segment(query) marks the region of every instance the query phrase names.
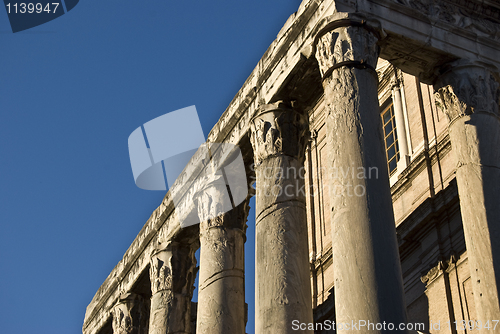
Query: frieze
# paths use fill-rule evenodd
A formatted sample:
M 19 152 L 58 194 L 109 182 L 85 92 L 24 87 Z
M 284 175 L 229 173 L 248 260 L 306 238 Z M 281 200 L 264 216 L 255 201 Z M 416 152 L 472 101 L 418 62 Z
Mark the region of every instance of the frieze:
M 427 16 L 432 20 L 441 21 L 473 32 L 480 36 L 488 37 L 496 40 L 500 40 L 500 9 L 481 3 L 462 0 L 451 1 L 413 0 L 391 0 L 398 4 L 403 5 L 419 12 Z

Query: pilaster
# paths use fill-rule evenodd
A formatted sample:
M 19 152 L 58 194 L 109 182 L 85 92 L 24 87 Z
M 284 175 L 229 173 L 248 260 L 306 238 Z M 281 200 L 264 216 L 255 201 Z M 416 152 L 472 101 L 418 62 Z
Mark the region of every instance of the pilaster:
M 446 270 L 448 265 L 440 261 L 436 266 L 432 268 L 423 276 L 421 278 L 422 283 L 424 283 L 426 287 L 425 294 L 427 297 L 429 309 L 428 307 L 429 324 L 439 324 L 442 326 L 429 325 L 433 327 L 428 329 L 430 332 L 438 334 L 451 334 L 457 332 L 451 329 L 451 326 L 445 325 L 449 320 L 452 324 L 454 320 L 453 305 L 451 294 L 450 281 Z
M 403 103 L 401 92 L 401 82 L 399 76 L 398 70 L 395 68 L 395 77 L 392 83 L 392 94 L 394 113 L 396 125 L 396 130 L 398 141 L 400 159 L 399 159 L 397 168 L 399 172 L 405 169 L 408 165 L 410 161 L 409 151 L 408 146 L 408 139 L 407 139 L 405 122 L 404 118 Z

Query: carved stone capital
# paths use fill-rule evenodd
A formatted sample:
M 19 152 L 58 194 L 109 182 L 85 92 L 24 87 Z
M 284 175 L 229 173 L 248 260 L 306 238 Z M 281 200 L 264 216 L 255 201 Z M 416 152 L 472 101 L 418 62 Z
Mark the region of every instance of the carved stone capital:
M 343 66 L 347 66 L 361 68 L 368 68 L 374 71 L 378 61 L 379 49 L 377 43 L 382 33 L 382 31 L 378 22 L 369 22 L 358 17 L 341 17 L 326 24 L 324 28 L 319 31 L 315 41 L 315 55 L 318 62 L 322 78 L 324 79 L 328 77 L 334 69 Z
M 402 86 L 401 84 L 402 80 L 398 69 L 398 71 L 394 73 L 394 78 L 393 76 L 390 82 L 390 86 L 393 91 L 396 90 L 400 90 L 401 86 Z
M 421 278 L 422 283 L 426 284 L 426 286 L 428 286 L 444 273 L 445 268 L 446 270 L 447 265 L 441 261 L 439 261 L 438 265 L 429 270 L 429 272 L 423 276 Z
M 495 116 L 499 117 L 499 101 L 500 95 L 499 84 L 488 67 L 477 64 L 467 63 L 462 62 L 452 64 L 451 68 L 440 77 L 434 87 L 436 104 L 447 116 L 451 124 L 457 118 L 475 113 L 489 113 Z
M 172 245 L 170 244 L 163 249 L 155 251 L 152 255 L 150 261 L 150 277 L 152 294 L 155 294 L 163 290 L 172 290 Z
M 201 224 L 201 234 L 206 228 L 217 227 L 234 228 L 242 230 L 246 230 L 246 223 L 249 210 L 248 199 L 243 201 L 241 204 L 233 208 L 233 204 L 230 198 L 222 176 L 214 178 L 213 182 L 209 183 L 204 189 L 196 194 L 195 200 L 198 210 L 198 214 Z
M 206 185 L 194 195 L 194 201 L 197 207 L 198 215 L 200 222 L 208 221 L 215 226 L 222 226 L 222 215 L 232 209 L 232 202 L 228 192 L 228 188 L 224 179 L 223 175 L 213 175 L 203 183 Z
M 139 295 L 131 293 L 126 293 L 121 295 L 117 303 L 113 308 L 111 312 L 113 317 L 112 326 L 114 334 L 143 334 L 147 333 L 147 326 L 148 324 L 147 313 L 143 298 Z
M 164 290 L 171 290 L 175 293 L 191 294 L 193 287 L 189 282 L 194 275 L 196 261 L 192 247 L 176 242 L 170 242 L 165 246 L 161 246 L 156 249 L 151 256 L 150 263 L 150 273 L 151 289 L 153 295 Z
M 290 108 L 280 101 L 276 103 L 264 105 L 255 117 L 250 121 L 251 131 L 251 142 L 253 147 L 255 164 L 258 165 L 264 160 L 272 156 L 287 155 L 300 160 L 304 159 L 305 148 L 308 137 L 308 124 L 306 116 Z

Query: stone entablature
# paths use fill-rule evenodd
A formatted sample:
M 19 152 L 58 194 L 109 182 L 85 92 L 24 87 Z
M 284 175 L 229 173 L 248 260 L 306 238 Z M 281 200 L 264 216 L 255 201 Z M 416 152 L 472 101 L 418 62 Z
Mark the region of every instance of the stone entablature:
M 389 60 L 407 73 L 419 75 L 423 82 L 432 83 L 442 72 L 440 66 L 458 58 L 483 61 L 500 68 L 500 60 L 497 56 L 500 49 L 500 43 L 495 25 L 491 26 L 488 22 L 498 20 L 498 7 L 495 2 L 474 2 L 476 7 L 483 9 L 478 16 L 469 15 L 472 8 L 461 1 L 457 2 L 460 8 L 453 10 L 451 18 L 444 16 L 441 9 L 432 7 L 425 1 L 384 0 L 378 1 L 310 1 L 304 0 L 297 13 L 292 15 L 212 130 L 208 137 L 208 142 L 229 143 L 237 145 L 242 149 L 246 163 L 250 164 L 253 160 L 253 152 L 250 142 L 251 122 L 264 104 L 284 100 L 288 102 L 295 99 L 297 108 L 308 113 L 323 99 L 322 78 L 333 65 L 352 60 L 347 56 L 328 64 L 323 63 L 325 59 L 335 59 L 335 52 L 331 53 L 330 45 L 322 42 L 323 50 L 315 45 L 319 33 L 334 13 L 336 19 L 353 20 L 364 26 L 367 16 L 379 22 L 382 28 L 379 33 L 381 52 L 380 56 Z M 174 210 L 173 193 L 181 197 L 191 198 L 193 193 L 184 193 L 179 184 L 192 184 L 200 172 L 193 163 L 185 169 L 174 186 L 148 220 L 124 256 L 99 289 L 87 309 L 83 329 L 84 334 L 97 334 L 102 327 L 110 321 L 113 308 L 119 300 L 121 292 L 130 290 L 149 265 L 151 257 L 159 242 L 184 241 L 197 244 L 199 236 L 199 226 L 181 229 L 178 214 L 196 214 L 196 210 L 190 201 L 176 202 L 178 210 Z M 355 60 L 373 67 L 377 60 L 362 57 Z M 405 185 L 402 177 L 392 189 L 396 193 Z M 318 65 L 316 59 L 321 51 L 330 56 L 321 58 Z M 453 3 L 443 1 L 441 5 L 443 9 Z M 429 11 L 427 16 L 418 11 L 423 8 Z M 344 30 L 363 29 L 358 27 L 343 27 Z M 323 41 L 331 37 L 325 35 L 318 37 Z M 196 184 L 187 188 L 196 191 Z M 355 15 L 337 12 L 355 12 Z

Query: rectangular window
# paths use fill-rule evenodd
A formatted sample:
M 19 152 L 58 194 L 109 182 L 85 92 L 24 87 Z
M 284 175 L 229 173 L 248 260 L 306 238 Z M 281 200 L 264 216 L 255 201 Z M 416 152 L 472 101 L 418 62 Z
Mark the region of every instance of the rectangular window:
M 381 114 L 382 120 L 384 140 L 386 153 L 387 162 L 388 164 L 389 174 L 395 172 L 399 158 L 399 151 L 398 140 L 396 130 L 396 124 L 394 114 L 394 110 L 392 102 L 388 106 L 384 108 Z

